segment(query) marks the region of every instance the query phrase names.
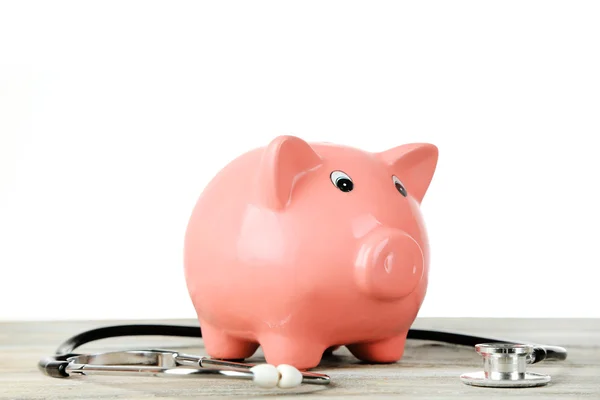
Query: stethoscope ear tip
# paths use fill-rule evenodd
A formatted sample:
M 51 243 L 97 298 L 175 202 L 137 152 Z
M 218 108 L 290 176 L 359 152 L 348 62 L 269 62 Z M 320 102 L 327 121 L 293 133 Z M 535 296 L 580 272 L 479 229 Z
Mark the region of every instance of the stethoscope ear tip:
M 252 367 L 249 371 L 254 375 L 252 380 L 257 386 L 265 388 L 272 388 L 276 387 L 279 381 L 280 377 L 279 372 L 275 366 L 270 364 L 259 364 Z
M 296 368 L 290 365 L 282 364 L 277 367 L 280 377 L 278 384 L 278 387 L 283 388 L 291 388 L 299 386 L 303 380 L 303 376 L 301 372 Z
M 265 388 L 273 388 L 277 387 L 287 389 L 299 386 L 302 382 L 303 377 L 301 372 L 296 368 L 290 365 L 284 364 L 277 366 L 277 367 L 271 364 L 258 364 L 249 369 L 253 374 L 253 381 L 257 386 Z

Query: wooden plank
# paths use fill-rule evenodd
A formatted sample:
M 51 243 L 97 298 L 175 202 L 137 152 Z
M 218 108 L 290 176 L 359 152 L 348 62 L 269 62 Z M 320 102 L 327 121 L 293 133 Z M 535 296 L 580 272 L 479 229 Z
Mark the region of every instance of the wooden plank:
M 587 398 L 600 399 L 600 319 L 488 319 L 418 318 L 414 328 L 443 330 L 513 340 L 524 340 L 567 347 L 569 354 L 567 361 L 540 363 L 530 367 L 531 371 L 551 374 L 554 380 L 546 387 L 521 389 L 495 389 L 470 387 L 461 383 L 458 378 L 462 373 L 481 369 L 481 359 L 471 348 L 412 340 L 408 342 L 404 358 L 399 363 L 388 365 L 366 365 L 353 358 L 345 348 L 338 350 L 335 356 L 324 360 L 317 370 L 331 375 L 332 384 L 325 387 L 305 385 L 293 390 L 271 390 L 255 388 L 250 382 L 212 378 L 166 378 L 119 376 L 100 376 L 64 379 L 49 378 L 41 374 L 36 367 L 39 358 L 51 354 L 60 343 L 68 337 L 84 330 L 113 324 L 132 323 L 161 323 L 195 325 L 194 320 L 145 321 L 97 321 L 0 323 L 0 399 L 113 399 L 230 398 L 234 397 L 271 399 L 275 396 L 301 393 L 303 399 L 329 398 L 442 398 L 471 399 L 495 397 L 517 398 Z M 114 339 L 92 343 L 81 348 L 81 352 L 90 352 L 153 347 L 176 349 L 194 354 L 205 354 L 201 339 L 151 337 Z M 264 362 L 260 349 L 249 362 Z

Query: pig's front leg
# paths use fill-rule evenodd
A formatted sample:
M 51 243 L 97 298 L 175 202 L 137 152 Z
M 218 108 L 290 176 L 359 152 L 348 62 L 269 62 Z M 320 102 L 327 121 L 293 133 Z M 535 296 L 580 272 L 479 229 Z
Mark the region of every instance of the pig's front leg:
M 277 365 L 282 364 L 289 364 L 294 366 L 300 370 L 304 370 L 316 367 L 319 364 L 327 346 L 321 345 L 305 338 L 292 338 L 281 335 L 273 334 L 269 334 L 260 338 L 260 343 L 264 353 L 266 361 L 271 364 Z
M 403 356 L 407 333 L 405 333 L 397 336 L 375 342 L 363 343 L 348 345 L 347 347 L 354 356 L 363 361 L 377 363 L 392 363 L 400 360 Z
M 241 339 L 229 335 L 220 330 L 216 329 L 203 321 L 200 321 L 203 339 L 206 351 L 212 358 L 228 360 L 242 360 L 250 357 L 254 354 L 258 347 L 258 343 L 256 343 Z

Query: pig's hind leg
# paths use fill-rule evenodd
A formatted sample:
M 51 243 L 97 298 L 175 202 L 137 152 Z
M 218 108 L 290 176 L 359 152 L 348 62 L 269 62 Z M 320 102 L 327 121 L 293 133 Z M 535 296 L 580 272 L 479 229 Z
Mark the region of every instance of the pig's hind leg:
M 206 323 L 201 321 L 200 323 L 206 352 L 213 358 L 227 360 L 242 360 L 251 357 L 256 351 L 258 347 L 258 343 L 253 342 L 231 336 L 221 330 L 218 330 Z
M 403 356 L 407 333 L 404 334 L 381 340 L 373 342 L 359 343 L 346 346 L 354 356 L 362 361 L 376 363 L 392 363 L 400 360 Z

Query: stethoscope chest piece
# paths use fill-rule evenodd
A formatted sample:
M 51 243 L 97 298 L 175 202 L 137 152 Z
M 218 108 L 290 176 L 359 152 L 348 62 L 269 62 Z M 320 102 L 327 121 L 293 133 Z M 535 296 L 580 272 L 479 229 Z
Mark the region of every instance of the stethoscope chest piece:
M 467 385 L 483 387 L 508 388 L 530 387 L 543 386 L 550 382 L 551 376 L 528 372 L 526 370 L 527 364 L 531 363 L 534 355 L 534 346 L 529 345 L 498 343 L 488 343 L 475 346 L 476 351 L 483 357 L 483 362 L 484 370 L 476 372 L 466 373 L 460 376 L 461 381 Z

